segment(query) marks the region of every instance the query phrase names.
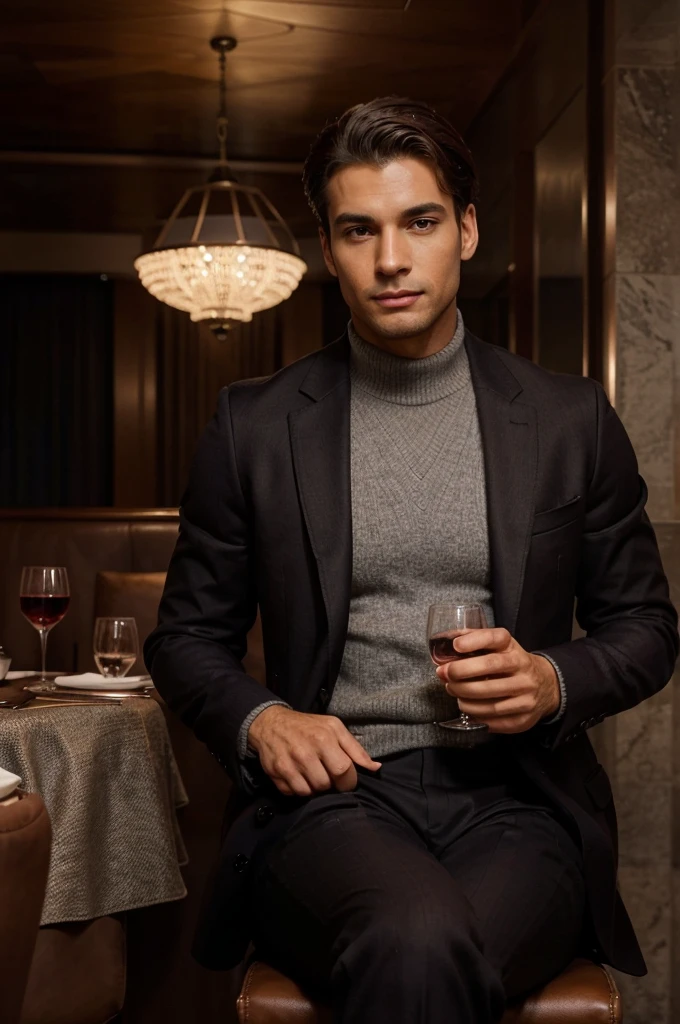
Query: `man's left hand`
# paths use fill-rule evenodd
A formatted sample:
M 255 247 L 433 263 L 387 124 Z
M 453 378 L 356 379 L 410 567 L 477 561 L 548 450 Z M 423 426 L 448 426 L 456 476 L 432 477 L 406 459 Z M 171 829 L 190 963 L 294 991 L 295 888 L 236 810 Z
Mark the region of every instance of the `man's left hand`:
M 474 629 L 457 637 L 454 642 L 455 651 L 467 657 L 438 666 L 436 672 L 449 694 L 456 697 L 461 711 L 488 725 L 493 733 L 519 733 L 529 730 L 540 721 L 557 713 L 561 700 L 559 682 L 554 667 L 546 658 L 525 651 L 505 628 Z

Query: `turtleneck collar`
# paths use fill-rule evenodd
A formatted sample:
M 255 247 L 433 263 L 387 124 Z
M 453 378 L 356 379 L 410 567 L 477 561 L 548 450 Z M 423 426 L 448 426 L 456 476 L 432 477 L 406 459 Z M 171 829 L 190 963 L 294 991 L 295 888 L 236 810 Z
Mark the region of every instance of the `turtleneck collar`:
M 439 400 L 459 390 L 470 382 L 470 375 L 466 352 L 463 343 L 465 331 L 462 315 L 458 310 L 456 330 L 453 337 L 446 347 L 434 354 L 423 358 L 412 358 L 397 356 L 383 350 L 361 338 L 350 321 L 348 325 L 348 333 L 351 350 L 350 363 L 350 378 L 353 385 L 381 400 L 404 405 L 425 405 Z

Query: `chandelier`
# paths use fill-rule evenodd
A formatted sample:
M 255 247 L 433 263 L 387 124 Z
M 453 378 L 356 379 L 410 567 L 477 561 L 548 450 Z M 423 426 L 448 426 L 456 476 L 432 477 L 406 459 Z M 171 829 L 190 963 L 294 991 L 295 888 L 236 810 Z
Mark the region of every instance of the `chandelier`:
M 298 285 L 307 268 L 292 233 L 273 205 L 260 189 L 237 183 L 228 165 L 226 155 L 226 53 L 236 47 L 236 40 L 229 36 L 216 36 L 209 44 L 219 55 L 219 113 L 217 119 L 217 135 L 219 143 L 219 164 L 208 183 L 187 189 L 151 249 L 138 257 L 134 264 L 142 284 L 153 296 L 168 305 L 189 313 L 193 322 L 208 322 L 218 337 L 222 337 L 234 322 L 250 322 L 254 313 L 274 306 L 288 298 Z

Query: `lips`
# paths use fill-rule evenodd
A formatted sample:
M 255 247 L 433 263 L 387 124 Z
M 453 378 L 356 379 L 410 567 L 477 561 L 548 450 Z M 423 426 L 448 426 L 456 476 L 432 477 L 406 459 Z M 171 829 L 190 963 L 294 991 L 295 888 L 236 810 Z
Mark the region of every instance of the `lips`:
M 420 298 L 423 293 L 417 292 L 398 291 L 396 292 L 387 292 L 374 296 L 374 300 L 380 305 L 385 308 L 405 308 L 411 306 Z

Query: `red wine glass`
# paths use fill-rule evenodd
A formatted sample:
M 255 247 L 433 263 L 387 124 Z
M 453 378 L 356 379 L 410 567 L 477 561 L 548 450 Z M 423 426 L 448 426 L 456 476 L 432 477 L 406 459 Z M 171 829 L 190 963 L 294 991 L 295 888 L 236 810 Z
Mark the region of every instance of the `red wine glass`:
M 436 666 L 466 657 L 477 656 L 485 652 L 476 651 L 471 654 L 461 654 L 454 649 L 455 638 L 469 631 L 488 627 L 483 607 L 478 604 L 437 604 L 430 606 L 428 615 L 427 636 L 430 655 Z M 461 745 L 470 746 L 488 738 L 488 726 L 461 712 L 457 718 L 437 723 L 440 727 L 456 731 Z
M 50 630 L 63 619 L 68 609 L 70 598 L 67 570 L 63 567 L 35 566 L 23 567 L 20 588 L 20 605 L 22 613 L 40 634 L 42 662 L 41 682 L 47 682 L 46 671 L 46 657 L 47 637 Z

